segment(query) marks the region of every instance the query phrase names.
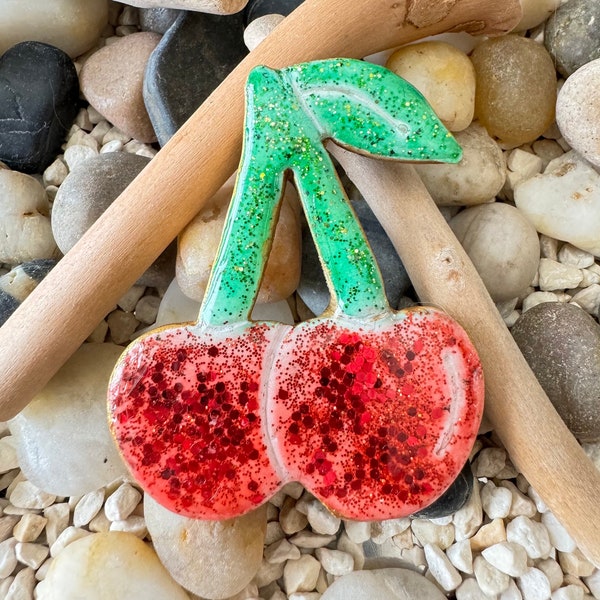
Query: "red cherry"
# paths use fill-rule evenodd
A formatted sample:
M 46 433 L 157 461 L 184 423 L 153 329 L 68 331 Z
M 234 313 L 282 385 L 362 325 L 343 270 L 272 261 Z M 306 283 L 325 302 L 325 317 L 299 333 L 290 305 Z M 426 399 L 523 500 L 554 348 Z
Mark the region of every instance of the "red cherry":
M 159 329 L 137 339 L 123 355 L 112 376 L 108 394 L 111 429 L 135 478 L 152 497 L 172 511 L 192 518 L 225 519 L 244 514 L 270 498 L 282 485 L 264 430 L 264 379 L 269 370 L 274 349 L 289 327 L 277 324 L 247 322 L 229 326 L 207 328 L 201 331 L 192 325 Z
M 386 519 L 409 515 L 430 504 L 450 486 L 467 460 L 481 420 L 484 394 L 482 371 L 476 352 L 462 328 L 442 312 L 429 308 L 415 308 L 363 322 L 345 317 L 317 319 L 295 326 L 282 341 L 269 382 L 268 427 L 278 460 L 289 473 L 291 479 L 299 481 L 335 513 L 346 518 L 365 520 Z

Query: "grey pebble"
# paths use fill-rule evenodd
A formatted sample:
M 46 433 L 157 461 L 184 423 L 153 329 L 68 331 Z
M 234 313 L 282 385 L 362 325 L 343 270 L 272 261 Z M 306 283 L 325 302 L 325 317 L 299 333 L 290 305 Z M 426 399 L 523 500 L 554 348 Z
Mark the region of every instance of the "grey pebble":
M 149 31 L 161 34 L 164 34 L 174 23 L 182 11 L 176 9 L 160 7 L 153 8 L 139 9 L 139 23 L 142 31 Z

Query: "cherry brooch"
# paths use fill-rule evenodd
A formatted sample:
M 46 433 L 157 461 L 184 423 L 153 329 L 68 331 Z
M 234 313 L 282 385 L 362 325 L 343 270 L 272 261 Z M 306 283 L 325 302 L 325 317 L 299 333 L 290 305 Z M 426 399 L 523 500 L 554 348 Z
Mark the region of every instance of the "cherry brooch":
M 382 67 L 349 58 L 304 63 L 280 70 L 257 66 L 247 81 L 244 143 L 237 181 L 214 266 L 197 323 L 160 328 L 141 336 L 124 351 L 109 384 L 108 402 L 111 430 L 132 473 L 147 492 L 168 509 L 194 518 L 223 519 L 241 515 L 269 499 L 287 481 L 299 481 L 336 514 L 350 519 L 385 519 L 409 515 L 432 503 L 451 485 L 468 458 L 483 413 L 483 373 L 475 350 L 463 329 L 442 311 L 426 306 L 394 312 L 387 303 L 380 272 L 322 142 L 327 139 L 369 155 L 400 160 L 458 162 L 462 150 L 414 87 Z M 324 315 L 293 327 L 273 322 L 251 322 L 250 318 L 277 216 L 286 174 L 292 174 L 331 290 L 331 303 Z

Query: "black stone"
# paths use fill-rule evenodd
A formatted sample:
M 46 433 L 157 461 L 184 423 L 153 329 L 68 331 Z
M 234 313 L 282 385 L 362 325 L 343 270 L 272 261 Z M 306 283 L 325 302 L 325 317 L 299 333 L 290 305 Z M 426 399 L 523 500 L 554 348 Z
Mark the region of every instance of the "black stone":
M 169 28 L 173 25 L 181 13 L 182 11 L 175 9 L 160 7 L 155 8 L 139 9 L 139 17 L 140 27 L 142 31 L 149 31 L 161 34 L 165 34 Z
M 544 44 L 554 60 L 559 73 L 565 77 L 569 76 L 585 64 L 600 57 L 600 2 L 596 0 L 570 0 L 558 8 L 546 22 L 544 32 Z
M 20 305 L 20 301 L 12 296 L 8 293 L 6 291 L 0 290 L 0 326 L 2 326 L 8 319 L 18 307 Z
M 164 36 L 150 57 L 146 70 L 144 82 L 144 101 L 159 142 L 163 146 L 179 128 L 249 52 L 243 43 L 243 26 L 241 13 L 226 16 L 195 12 L 183 12 Z
M 38 259 L 24 263 L 20 265 L 25 274 L 32 279 L 39 282 L 45 277 L 56 264 L 57 261 L 53 259 Z
M 413 517 L 431 519 L 444 517 L 453 514 L 465 505 L 470 498 L 473 491 L 474 483 L 474 478 L 471 467 L 470 462 L 467 462 L 455 480 L 445 493 L 432 504 L 418 512 L 414 513 Z
M 284 16 L 288 15 L 304 1 L 302 0 L 250 0 L 244 10 L 244 22 L 246 26 L 255 19 L 270 14 L 279 14 Z
M 362 226 L 376 259 L 382 274 L 386 293 L 390 306 L 397 308 L 400 301 L 411 285 L 410 280 L 398 255 L 393 245 L 377 219 L 364 199 L 357 197 L 350 202 Z M 302 300 L 315 315 L 320 315 L 328 306 L 330 299 L 330 295 L 318 256 L 314 242 L 308 228 L 303 230 L 302 251 L 302 268 L 300 281 L 297 291 Z
M 56 47 L 38 42 L 22 42 L 9 49 L 0 59 L 0 160 L 12 169 L 27 173 L 41 173 L 56 157 L 79 109 L 79 82 L 73 62 L 68 55 Z

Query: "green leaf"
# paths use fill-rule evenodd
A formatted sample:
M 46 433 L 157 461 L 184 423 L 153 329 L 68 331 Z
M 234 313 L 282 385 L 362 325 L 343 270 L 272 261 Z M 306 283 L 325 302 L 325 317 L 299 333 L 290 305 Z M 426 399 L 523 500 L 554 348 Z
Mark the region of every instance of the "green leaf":
M 366 62 L 352 59 L 330 59 L 297 65 L 281 70 L 294 89 L 296 96 L 303 104 L 306 112 L 312 116 L 315 125 L 324 139 L 329 138 L 341 145 L 365 154 L 386 158 L 415 161 L 458 162 L 462 155 L 461 148 L 441 122 L 421 93 L 408 82 L 383 67 Z

